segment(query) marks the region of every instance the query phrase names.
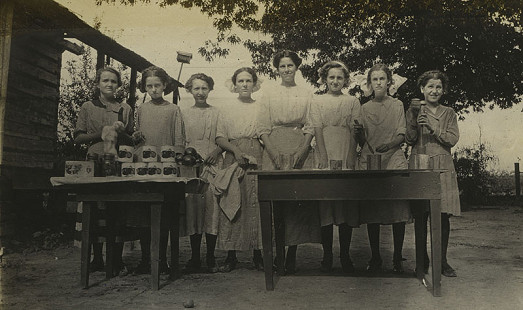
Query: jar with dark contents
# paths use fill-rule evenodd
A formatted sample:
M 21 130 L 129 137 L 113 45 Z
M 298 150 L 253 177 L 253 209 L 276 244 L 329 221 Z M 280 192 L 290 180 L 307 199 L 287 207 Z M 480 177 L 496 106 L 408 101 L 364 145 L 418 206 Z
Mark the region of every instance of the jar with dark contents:
M 103 161 L 102 168 L 103 176 L 107 177 L 108 176 L 116 176 L 116 164 L 115 155 L 113 154 L 104 154 L 103 157 Z
M 86 160 L 89 161 L 93 161 L 94 163 L 94 176 L 97 177 L 101 176 L 100 161 L 98 154 L 87 154 L 87 156 Z

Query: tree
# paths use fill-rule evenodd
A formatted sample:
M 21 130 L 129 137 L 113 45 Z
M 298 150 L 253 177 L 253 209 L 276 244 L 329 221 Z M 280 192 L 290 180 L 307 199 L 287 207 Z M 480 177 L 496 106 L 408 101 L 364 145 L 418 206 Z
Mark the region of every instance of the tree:
M 316 85 L 317 69 L 329 59 L 343 60 L 351 70 L 362 72 L 379 61 L 393 67 L 395 72 L 409 79 L 397 94 L 403 102 L 420 93 L 415 81 L 422 72 L 431 69 L 445 70 L 451 80 L 450 91 L 446 98 L 449 105 L 459 112 L 468 107 L 481 111 L 489 102 L 489 109 L 497 105 L 503 109 L 522 102 L 523 88 L 523 60 L 522 6 L 520 0 L 396 0 L 392 1 L 344 0 L 246 0 L 242 1 L 220 0 L 158 0 L 161 6 L 178 4 L 184 7 L 198 7 L 203 13 L 213 17 L 218 36 L 214 42 L 208 41 L 199 52 L 209 60 L 228 55 L 228 50 L 222 43 L 243 43 L 251 52 L 253 62 L 258 71 L 272 75 L 271 56 L 276 50 L 290 49 L 298 52 L 308 60 L 300 69 L 310 83 Z M 269 36 L 269 41 L 243 40 L 233 33 L 234 27 L 250 31 L 259 31 Z M 148 0 L 118 0 L 122 3 L 133 4 L 138 1 L 149 2 Z M 114 2 L 117 0 L 96 0 L 99 2 Z

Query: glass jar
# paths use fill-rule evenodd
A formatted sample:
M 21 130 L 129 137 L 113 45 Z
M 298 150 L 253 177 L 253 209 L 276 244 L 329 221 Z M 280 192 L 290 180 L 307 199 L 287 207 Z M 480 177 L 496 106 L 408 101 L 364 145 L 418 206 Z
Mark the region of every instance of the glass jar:
M 103 176 L 107 177 L 108 176 L 116 176 L 116 159 L 114 154 L 104 154 L 103 157 L 103 161 L 102 168 Z
M 100 159 L 98 155 L 99 154 L 87 154 L 87 156 L 86 160 L 89 161 L 93 161 L 94 163 L 94 176 L 97 177 L 101 176 L 100 165 Z

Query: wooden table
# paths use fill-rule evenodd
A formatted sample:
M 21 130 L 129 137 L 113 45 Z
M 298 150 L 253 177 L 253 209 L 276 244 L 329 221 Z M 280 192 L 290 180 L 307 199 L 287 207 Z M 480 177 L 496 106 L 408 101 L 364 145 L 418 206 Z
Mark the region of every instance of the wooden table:
M 430 200 L 431 235 L 432 257 L 432 292 L 434 296 L 441 296 L 441 208 L 440 204 L 441 196 L 441 188 L 440 175 L 445 170 L 376 170 L 356 171 L 334 170 L 296 170 L 286 171 L 252 171 L 248 172 L 258 177 L 258 194 L 260 205 L 266 289 L 274 291 L 272 233 L 272 220 L 274 215 L 275 240 L 277 257 L 278 275 L 284 275 L 285 245 L 285 230 L 282 208 L 274 208 L 273 201 L 315 200 Z M 413 209 L 415 220 L 416 268 L 418 279 L 423 280 L 425 276 L 423 264 L 424 258 L 423 248 L 425 240 L 423 237 L 422 204 L 415 204 L 420 206 Z
M 95 202 L 99 201 L 110 202 L 143 202 L 136 205 L 150 208 L 151 216 L 151 262 L 152 290 L 159 290 L 159 256 L 160 234 L 160 222 L 162 215 L 168 218 L 171 242 L 171 271 L 170 278 L 175 279 L 180 276 L 179 263 L 179 202 L 185 199 L 185 192 L 198 192 L 203 184 L 199 178 L 171 177 L 97 177 L 75 178 L 51 177 L 51 183 L 61 189 L 77 194 L 77 201 L 84 201 L 82 216 L 81 267 L 81 284 L 84 289 L 89 287 L 89 268 L 91 252 L 91 233 L 92 225 L 91 210 Z M 106 279 L 113 277 L 113 262 L 115 237 L 114 226 L 115 213 L 111 211 L 111 204 L 107 204 L 106 245 Z

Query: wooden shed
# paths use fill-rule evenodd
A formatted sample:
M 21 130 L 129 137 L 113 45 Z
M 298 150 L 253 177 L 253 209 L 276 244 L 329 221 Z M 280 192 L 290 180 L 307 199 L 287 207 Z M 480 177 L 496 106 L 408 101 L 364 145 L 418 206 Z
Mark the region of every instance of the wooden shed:
M 151 66 L 150 62 L 91 27 L 66 8 L 51 0 L 0 0 L 0 172 L 0 237 L 12 234 L 14 222 L 13 216 L 14 211 L 21 212 L 31 203 L 38 203 L 28 201 L 26 193 L 41 193 L 50 189 L 49 179 L 53 174 L 56 159 L 57 131 L 59 93 L 62 53 L 67 50 L 78 54 L 82 52 L 79 46 L 65 39 L 74 37 L 97 50 L 97 67 L 101 67 L 108 59 L 113 58 L 131 68 L 131 98 L 135 98 L 136 80 L 137 72 Z M 133 106 L 135 102 L 128 102 Z

